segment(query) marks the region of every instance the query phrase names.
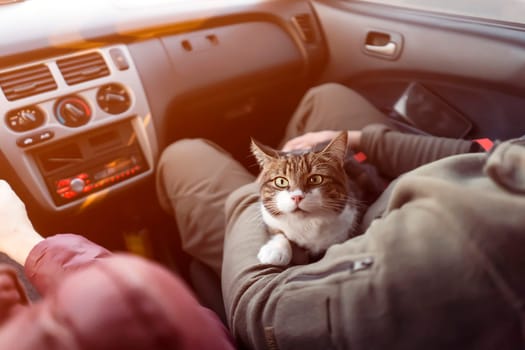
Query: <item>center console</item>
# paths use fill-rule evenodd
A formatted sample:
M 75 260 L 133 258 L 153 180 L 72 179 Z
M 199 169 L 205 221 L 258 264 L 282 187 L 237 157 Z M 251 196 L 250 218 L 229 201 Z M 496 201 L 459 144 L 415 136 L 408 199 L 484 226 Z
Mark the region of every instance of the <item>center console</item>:
M 11 165 L 38 202 L 45 208 L 58 211 L 86 204 L 99 195 L 123 188 L 152 174 L 158 150 L 155 133 L 147 100 L 137 71 L 125 45 L 116 45 L 82 52 L 11 68 L 0 72 L 0 113 L 3 117 L 0 126 L 0 148 Z

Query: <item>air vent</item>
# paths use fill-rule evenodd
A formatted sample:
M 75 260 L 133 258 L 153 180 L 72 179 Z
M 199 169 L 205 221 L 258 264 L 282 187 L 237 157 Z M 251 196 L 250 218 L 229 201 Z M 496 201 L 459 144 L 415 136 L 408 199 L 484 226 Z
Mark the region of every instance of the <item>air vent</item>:
M 315 41 L 315 30 L 312 19 L 311 15 L 307 13 L 303 13 L 305 14 L 300 14 L 292 17 L 292 21 L 301 36 L 302 40 L 307 43 L 311 43 Z
M 93 52 L 91 53 L 62 59 L 57 61 L 57 64 L 67 84 L 72 85 L 86 81 L 109 75 L 109 70 L 101 54 L 97 52 Z
M 0 74 L 0 86 L 8 100 L 12 101 L 16 100 L 48 91 L 55 90 L 57 87 L 56 83 L 48 67 L 44 64 L 40 64 L 3 73 Z

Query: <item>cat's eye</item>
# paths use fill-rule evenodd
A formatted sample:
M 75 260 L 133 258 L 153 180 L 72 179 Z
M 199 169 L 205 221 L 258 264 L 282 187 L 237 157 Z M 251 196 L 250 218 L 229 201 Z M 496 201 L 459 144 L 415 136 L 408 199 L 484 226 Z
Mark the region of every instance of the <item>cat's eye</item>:
M 286 178 L 282 177 L 278 177 L 274 179 L 274 184 L 279 188 L 286 188 L 289 186 L 289 182 Z
M 319 185 L 324 181 L 323 176 L 316 174 L 317 175 L 313 175 L 308 178 L 308 184 L 313 185 Z

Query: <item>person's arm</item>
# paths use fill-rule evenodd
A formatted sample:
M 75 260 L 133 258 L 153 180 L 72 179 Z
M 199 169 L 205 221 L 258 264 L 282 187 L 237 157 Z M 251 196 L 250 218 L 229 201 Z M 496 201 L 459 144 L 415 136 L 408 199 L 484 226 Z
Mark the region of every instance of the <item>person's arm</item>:
M 87 264 L 76 263 L 74 258 L 65 260 L 71 262 L 73 266 L 64 265 L 65 272 L 56 278 L 47 274 L 52 271 L 42 267 L 49 262 L 53 266 L 57 261 L 53 254 L 57 252 L 63 256 L 74 251 L 80 252 L 83 247 L 92 252 L 94 244 L 86 240 L 75 240 L 72 234 L 66 239 L 57 235 L 53 240 L 41 242 L 38 246 L 50 248 L 47 252 L 42 252 L 42 262 L 36 262 L 42 268 L 35 269 L 39 280 L 48 283 L 40 301 L 23 309 L 0 326 L 0 349 L 14 348 L 22 350 L 39 349 L 44 350 L 109 349 L 234 349 L 233 342 L 225 327 L 213 312 L 201 306 L 186 284 L 167 270 L 158 265 L 136 256 L 120 254 L 111 254 L 104 258 L 88 257 Z M 77 247 L 69 247 L 68 243 L 76 243 Z M 60 252 L 62 247 L 66 254 Z
M 58 234 L 46 238 L 33 247 L 30 251 L 24 265 L 25 272 L 30 281 L 37 289 L 42 294 L 46 294 L 48 290 L 55 288 L 67 275 L 71 273 L 86 267 L 105 258 L 112 257 L 113 253 L 79 235 L 73 234 Z
M 451 155 L 484 151 L 478 143 L 472 141 L 432 136 L 409 134 L 396 131 L 382 124 L 371 124 L 360 130 L 347 130 L 348 147 L 357 151 L 362 151 L 366 156 L 368 161 L 376 166 L 381 173 L 390 178 L 394 178 L 417 167 Z M 334 138 L 341 131 L 327 130 L 310 132 L 290 140 L 283 146 L 283 151 L 309 149 L 320 143 L 326 142 Z
M 38 349 L 46 350 L 105 349 L 234 349 L 231 338 L 217 316 L 209 310 L 202 307 L 185 283 L 166 269 L 145 259 L 127 254 L 114 254 L 81 236 L 70 234 L 56 235 L 45 239 L 36 232 L 28 218 L 24 205 L 6 182 L 0 180 L 0 249 L 18 261 L 25 264 L 25 271 L 43 297 L 32 306 L 23 300 L 16 300 L 17 294 L 13 293 L 19 286 L 14 277 L 8 280 L 0 278 L 0 323 L 0 349 L 16 348 L 21 350 Z
M 263 349 L 331 349 L 335 348 L 416 349 L 468 348 L 474 339 L 479 343 L 497 344 L 509 347 L 508 338 L 521 344 L 520 327 L 494 328 L 494 319 L 500 324 L 516 324 L 516 297 L 524 289 L 523 274 L 524 249 L 525 200 L 496 185 L 482 173 L 485 158 L 482 154 L 450 157 L 419 168 L 392 184 L 381 198 L 387 205 L 383 216 L 379 215 L 364 234 L 329 248 L 325 256 L 316 263 L 285 268 L 259 264 L 256 254 L 268 236 L 259 215 L 259 205 L 256 185 L 246 185 L 231 194 L 226 205 L 226 230 L 222 276 L 226 312 L 230 328 L 237 340 L 246 348 Z M 513 176 L 516 182 L 525 177 Z M 469 329 L 458 333 L 457 329 Z
M 476 143 L 472 141 L 432 136 L 417 135 L 404 133 L 393 130 L 384 125 L 378 124 L 373 124 L 363 128 L 358 149 L 365 153 L 369 162 L 375 165 L 382 174 L 390 178 L 394 178 L 406 172 L 414 169 L 420 166 L 451 155 L 483 151 L 481 147 Z
M 9 184 L 4 180 L 0 180 L 0 251 L 5 253 L 19 264 L 24 265 L 25 261 L 28 256 L 30 251 L 40 242 L 45 240 L 40 234 L 36 232 L 28 217 L 24 204 L 11 188 Z
M 389 289 L 382 285 L 377 273 L 388 267 L 388 261 L 384 266 L 380 257 L 385 253 L 374 232 L 387 228 L 393 239 L 404 241 L 404 238 L 392 234 L 399 232 L 404 236 L 415 236 L 420 225 L 407 226 L 411 220 L 399 212 L 395 218 L 376 225 L 370 235 L 358 237 L 329 249 L 325 257 L 314 264 L 283 267 L 260 264 L 257 258 L 257 252 L 267 239 L 266 229 L 261 221 L 257 220 L 259 208 L 256 186 L 246 185 L 232 194 L 226 206 L 227 224 L 222 275 L 223 296 L 230 330 L 241 346 L 252 349 L 318 349 L 349 348 L 352 342 L 361 340 L 367 334 L 376 334 L 388 321 L 380 318 L 385 313 L 382 309 L 390 306 L 387 296 L 396 289 Z M 435 226 L 424 212 L 418 212 L 418 223 L 430 229 Z M 384 348 L 388 344 L 380 344 L 391 340 L 383 335 L 377 338 L 374 348 Z M 432 260 L 426 256 L 419 258 L 431 264 Z M 410 255 L 405 251 L 402 259 L 406 262 Z M 405 270 L 404 282 L 411 271 Z M 386 271 L 383 278 L 392 277 Z M 393 250 L 389 253 L 394 257 L 397 252 Z M 408 303 L 410 295 L 403 295 Z M 425 270 L 431 280 L 432 274 Z M 392 266 L 398 267 L 392 259 Z M 436 240 L 440 232 L 436 231 Z
M 45 239 L 35 230 L 28 216 L 24 204 L 6 181 L 0 179 L 0 250 L 17 262 L 24 266 L 26 274 L 30 280 L 37 288 L 40 293 L 45 293 L 47 289 L 59 283 L 66 273 L 82 268 L 99 258 L 111 255 L 109 251 L 97 245 L 78 235 L 59 235 Z

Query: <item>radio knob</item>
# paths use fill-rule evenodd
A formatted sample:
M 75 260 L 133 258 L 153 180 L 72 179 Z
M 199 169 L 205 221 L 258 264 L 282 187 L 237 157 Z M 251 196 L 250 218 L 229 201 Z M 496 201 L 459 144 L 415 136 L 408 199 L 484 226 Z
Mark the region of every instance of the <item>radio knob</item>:
M 79 178 L 75 178 L 71 180 L 70 185 L 71 190 L 77 193 L 81 193 L 84 190 L 85 186 L 85 182 L 83 179 Z

